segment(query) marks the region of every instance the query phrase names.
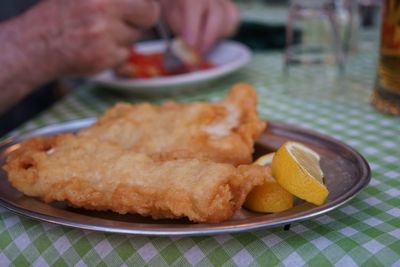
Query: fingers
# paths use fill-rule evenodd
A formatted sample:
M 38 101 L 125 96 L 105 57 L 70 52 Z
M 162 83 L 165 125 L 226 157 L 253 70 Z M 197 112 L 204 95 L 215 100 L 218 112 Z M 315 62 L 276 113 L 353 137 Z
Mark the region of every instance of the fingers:
M 107 59 L 103 58 L 102 62 L 98 62 L 91 64 L 80 66 L 75 70 L 73 72 L 82 74 L 87 75 L 91 75 L 96 74 L 104 70 L 104 66 L 106 66 L 110 68 L 115 68 L 119 66 L 120 66 L 126 62 L 128 58 L 131 50 L 125 47 L 115 47 L 112 52 L 107 55 Z
M 216 42 L 223 38 L 230 36 L 236 30 L 239 20 L 239 14 L 235 6 L 231 1 L 227 0 L 215 0 L 212 8 L 209 8 L 204 24 L 204 34 L 201 43 L 200 51 L 203 53 L 207 52 Z
M 184 40 L 190 47 L 198 49 L 201 47 L 199 42 L 201 38 L 203 18 L 206 13 L 207 9 L 202 7 L 202 1 L 194 0 L 190 1 L 184 1 L 183 12 L 183 18 L 182 22 L 184 23 L 183 28 L 182 37 Z M 207 2 L 210 0 L 206 0 Z
M 121 46 L 128 47 L 130 47 L 135 41 L 139 39 L 140 35 L 140 32 L 133 27 L 130 26 L 125 23 L 120 21 L 116 21 L 112 27 L 112 34 L 116 43 L 117 44 Z
M 168 0 L 167 1 L 163 0 L 161 0 L 162 15 L 168 24 L 174 34 L 181 36 L 183 32 L 183 27 L 184 23 L 182 23 L 182 13 L 183 13 L 179 5 L 175 4 L 176 5 L 168 5 Z
M 135 27 L 140 28 L 148 28 L 154 25 L 158 21 L 160 14 L 160 7 L 158 2 L 154 0 L 120 0 L 120 11 L 123 16 L 124 20 L 129 24 Z
M 162 0 L 164 11 L 168 22 L 174 33 L 181 36 L 187 45 L 203 53 L 210 49 L 218 40 L 230 36 L 236 30 L 239 20 L 239 14 L 237 9 L 231 0 L 176 0 L 172 1 Z
M 225 17 L 223 5 L 220 0 L 216 0 L 212 8 L 209 8 L 205 21 L 204 26 L 202 39 L 200 45 L 200 53 L 204 53 L 219 39 L 223 37 L 222 34 L 226 26 L 225 21 Z
M 130 54 L 130 48 L 122 47 L 120 47 L 116 50 L 115 55 L 115 63 L 113 67 L 116 67 L 126 62 Z
M 236 30 L 240 21 L 240 15 L 238 10 L 236 6 L 229 0 L 223 0 L 223 4 L 226 6 L 224 7 L 225 13 L 226 23 L 225 32 L 223 32 L 223 37 L 227 37 L 233 34 Z

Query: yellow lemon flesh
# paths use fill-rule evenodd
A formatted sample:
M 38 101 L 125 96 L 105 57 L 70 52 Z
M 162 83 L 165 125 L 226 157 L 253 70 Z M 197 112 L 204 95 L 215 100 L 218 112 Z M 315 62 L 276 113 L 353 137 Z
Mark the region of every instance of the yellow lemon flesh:
M 294 142 L 287 142 L 278 149 L 273 158 L 271 167 L 273 176 L 281 186 L 294 195 L 308 202 L 318 205 L 322 205 L 325 201 L 329 193 L 327 188 L 323 182 L 323 173 L 319 164 L 320 156 L 314 151 L 300 143 Z
M 275 154 L 276 153 L 268 153 L 270 154 L 266 154 L 258 158 L 253 164 L 259 165 L 262 166 L 268 166 L 272 164 L 272 160 Z
M 265 171 L 266 172 L 264 184 L 254 187 L 247 197 L 244 205 L 247 209 L 258 212 L 266 212 L 271 213 L 283 211 L 293 207 L 293 195 L 281 187 L 272 176 L 271 173 L 271 169 L 269 166 L 272 162 L 275 153 L 271 153 L 261 157 L 256 161 L 254 163 L 262 166 L 266 166 Z

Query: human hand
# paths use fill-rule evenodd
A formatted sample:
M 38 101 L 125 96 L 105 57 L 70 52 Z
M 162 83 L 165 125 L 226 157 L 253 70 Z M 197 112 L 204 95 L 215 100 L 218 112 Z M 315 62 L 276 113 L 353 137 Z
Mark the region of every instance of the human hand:
M 95 73 L 104 69 L 114 67 L 127 59 L 133 42 L 138 38 L 141 30 L 150 27 L 159 19 L 159 3 L 153 0 L 43 0 L 36 5 L 19 16 L 0 23 L 0 84 L 7 84 L 0 91 L 0 113 L 7 109 L 41 85 L 64 75 L 83 75 Z
M 191 47 L 203 53 L 207 52 L 218 40 L 225 38 L 234 33 L 238 25 L 239 19 L 239 14 L 237 9 L 231 0 L 161 0 L 163 15 L 174 33 L 182 37 L 185 42 Z
M 153 0 L 47 0 L 41 2 L 36 10 L 38 15 L 36 19 L 47 25 L 48 30 L 42 35 L 48 46 L 48 50 L 54 60 L 58 61 L 61 66 L 61 74 L 92 74 L 108 68 L 116 66 L 127 59 L 132 43 L 139 38 L 140 30 L 151 27 L 158 20 L 159 12 L 159 4 Z

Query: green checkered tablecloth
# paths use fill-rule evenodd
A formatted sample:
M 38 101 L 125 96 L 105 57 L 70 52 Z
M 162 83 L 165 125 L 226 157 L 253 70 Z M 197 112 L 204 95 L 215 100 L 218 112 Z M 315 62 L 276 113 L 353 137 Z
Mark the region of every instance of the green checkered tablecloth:
M 117 101 L 149 101 L 158 103 L 171 98 L 180 101 L 214 100 L 221 98 L 229 87 L 236 82 L 243 81 L 251 83 L 256 87 L 259 94 L 259 110 L 262 117 L 268 120 L 288 123 L 325 133 L 341 140 L 352 146 L 367 158 L 372 169 L 372 179 L 370 185 L 348 204 L 317 218 L 292 224 L 291 230 L 285 231 L 281 227 L 235 234 L 197 237 L 151 237 L 108 234 L 63 227 L 26 218 L 0 208 L 0 266 L 45 266 L 49 265 L 60 266 L 105 266 L 124 265 L 179 266 L 192 265 L 257 266 L 261 265 L 298 266 L 304 265 L 319 266 L 335 265 L 340 266 L 400 266 L 400 119 L 379 114 L 369 104 L 369 98 L 374 81 L 376 53 L 373 43 L 363 42 L 359 51 L 349 58 L 345 76 L 338 78 L 331 70 L 320 67 L 292 67 L 289 77 L 282 74 L 282 53 L 257 53 L 247 67 L 232 75 L 198 90 L 175 95 L 156 98 L 124 95 L 87 85 L 80 87 L 72 94 L 16 131 L 17 133 L 52 123 L 95 116 Z

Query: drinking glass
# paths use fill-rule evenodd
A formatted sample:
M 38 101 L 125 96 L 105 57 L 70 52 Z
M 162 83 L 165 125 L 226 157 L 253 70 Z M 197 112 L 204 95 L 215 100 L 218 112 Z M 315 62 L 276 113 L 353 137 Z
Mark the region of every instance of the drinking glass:
M 349 40 L 351 34 L 351 30 L 345 31 L 342 26 L 344 21 L 339 20 L 344 18 L 338 12 L 338 8 L 341 4 L 334 0 L 290 0 L 289 5 L 288 21 L 286 32 L 286 45 L 284 59 L 285 69 L 287 70 L 291 65 L 302 64 L 321 64 L 336 65 L 341 72 L 343 70 L 345 53 L 345 44 L 344 39 Z M 301 31 L 301 37 L 299 43 L 294 43 L 294 31 Z M 347 16 L 347 21 L 351 18 Z

